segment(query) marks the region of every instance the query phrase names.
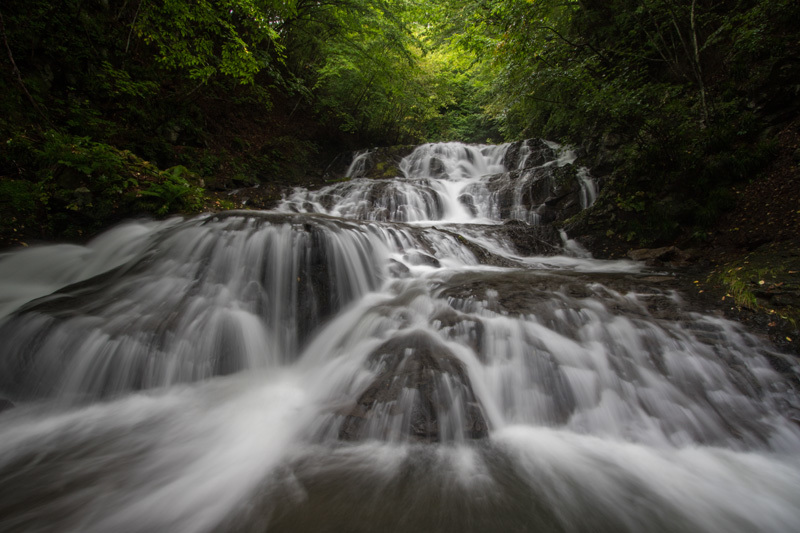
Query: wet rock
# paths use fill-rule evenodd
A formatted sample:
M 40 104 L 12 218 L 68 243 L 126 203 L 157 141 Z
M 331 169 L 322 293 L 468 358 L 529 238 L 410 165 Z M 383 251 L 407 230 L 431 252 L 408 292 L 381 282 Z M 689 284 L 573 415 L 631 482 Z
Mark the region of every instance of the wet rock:
M 205 279 L 230 279 L 239 268 L 253 269 L 235 297 L 273 329 L 278 356 L 291 359 L 311 340 L 318 328 L 361 293 L 366 280 L 371 288 L 378 288 L 383 270 L 371 260 L 370 247 L 359 231 L 351 232 L 360 225 L 323 216 L 229 211 L 182 224 L 156 238 L 149 249 L 121 267 L 65 287 L 21 307 L 0 325 L 0 390 L 16 399 L 38 398 L 58 391 L 67 373 L 78 367 L 88 351 L 93 357 L 101 357 L 92 346 L 84 346 L 84 338 L 96 331 L 112 339 L 137 337 L 103 360 L 126 357 L 124 367 L 97 364 L 85 372 L 91 377 L 78 384 L 88 396 L 102 397 L 128 390 L 137 390 L 173 381 L 168 359 L 158 356 L 172 344 L 176 335 L 186 335 L 185 366 L 193 369 L 174 379 L 191 380 L 236 372 L 249 367 L 252 348 L 243 332 L 249 318 L 238 313 L 209 313 L 210 319 L 196 311 L 213 292 L 196 289 Z M 233 231 L 249 235 L 248 244 L 268 242 L 276 236 L 286 245 L 279 253 L 255 254 L 244 268 L 243 253 L 263 246 L 239 244 L 197 247 L 187 262 L 190 266 L 167 285 L 158 284 L 162 271 L 153 265 L 175 260 L 172 245 L 187 227 L 203 228 L 210 241 L 223 243 Z M 353 249 L 341 247 L 342 239 L 357 245 L 360 252 L 345 267 L 337 258 Z M 140 297 L 141 289 L 155 285 L 175 289 L 161 292 L 156 300 Z M 357 272 L 352 278 L 344 275 L 344 268 Z M 183 318 L 193 313 L 200 318 L 191 322 Z M 276 233 L 259 231 L 265 226 L 272 226 Z
M 0 398 L 0 413 L 15 407 L 13 403 L 9 400 Z
M 479 307 L 502 314 L 513 315 L 525 315 L 541 309 L 541 304 L 548 299 L 551 290 L 560 288 L 566 279 L 559 276 L 542 276 L 537 273 L 519 272 L 495 273 L 487 276 L 482 273 L 466 273 L 453 276 L 447 283 L 442 285 L 442 290 L 437 296 L 447 299 L 459 311 L 473 312 Z
M 431 177 L 436 178 L 440 178 L 446 174 L 446 168 L 444 162 L 440 159 L 436 157 L 430 158 L 429 167 L 429 172 Z
M 486 265 L 506 267 L 511 267 L 518 266 L 518 263 L 509 260 L 501 256 L 495 254 L 489 251 L 480 245 L 455 232 L 443 229 L 439 229 L 439 232 L 448 234 L 454 237 L 472 253 L 480 264 Z M 434 225 L 433 229 L 438 229 Z
M 536 214 L 539 218 L 538 223 L 545 224 L 566 219 L 581 211 L 581 190 L 576 167 L 569 165 L 558 167 L 557 166 L 538 167 L 530 169 L 516 170 L 491 176 L 487 181 L 486 186 L 495 198 L 499 217 L 503 219 L 519 218 L 519 209 Z
M 476 206 L 474 197 L 470 194 L 463 194 L 458 197 L 459 202 L 463 204 L 469 211 L 471 215 L 475 216 L 478 212 L 477 206 Z
M 327 181 L 332 181 L 344 178 L 345 175 L 356 153 L 354 152 L 344 152 L 336 155 L 334 158 L 323 171 L 323 178 Z
M 432 266 L 438 268 L 441 266 L 439 260 L 432 256 L 424 253 L 418 252 L 411 252 L 404 255 L 403 259 L 413 265 L 421 265 Z
M 399 145 L 397 146 L 371 148 L 363 161 L 363 166 L 359 171 L 358 175 L 351 177 L 374 179 L 391 179 L 402 175 L 399 166 L 401 160 L 412 152 L 415 147 L 410 145 Z M 327 181 L 334 181 L 346 178 L 346 173 L 358 152 L 350 152 L 337 155 L 324 172 L 324 176 Z
M 470 347 L 475 354 L 483 362 L 487 362 L 482 349 L 485 331 L 485 327 L 482 321 L 478 318 L 472 315 L 458 313 L 451 308 L 441 310 L 432 318 L 431 323 L 436 325 L 448 334 L 448 338 L 458 340 Z
M 554 159 L 556 155 L 553 150 L 542 139 L 526 139 L 528 140 L 519 141 L 512 143 L 507 150 L 503 159 L 504 166 L 509 169 L 528 169 L 542 165 L 546 162 Z
M 681 307 L 670 295 L 670 291 L 680 286 L 680 281 L 670 276 L 658 276 L 660 287 L 656 288 L 651 286 L 655 277 L 636 274 L 563 272 L 517 271 L 498 273 L 469 272 L 457 274 L 436 287 L 436 296 L 447 300 L 460 312 L 474 312 L 478 307 L 507 315 L 535 315 L 545 322 L 553 315 L 554 292 L 560 294 L 556 299 L 565 297 L 574 299 L 597 298 L 614 300 L 615 312 L 629 316 L 642 316 L 643 310 L 638 305 L 617 297 L 608 291 L 631 292 L 648 295 L 645 303 L 648 312 L 660 319 L 679 320 Z
M 509 220 L 499 227 L 499 231 L 509 240 L 520 255 L 527 256 L 546 256 L 557 255 L 561 250 L 561 238 L 557 230 L 551 225 L 531 225 L 522 221 L 514 220 Z
M 430 443 L 466 439 L 479 439 L 488 436 L 488 427 L 472 388 L 464 365 L 454 354 L 431 335 L 418 331 L 391 339 L 380 346 L 369 357 L 368 364 L 378 370 L 378 375 L 359 397 L 353 407 L 347 411 L 339 432 L 339 439 L 350 441 L 372 438 Z
M 692 257 L 691 253 L 683 251 L 674 246 L 650 249 L 648 248 L 631 250 L 627 253 L 629 258 L 636 261 L 643 261 L 649 266 L 665 266 L 678 267 L 688 265 L 691 261 Z
M 388 270 L 391 275 L 398 278 L 404 278 L 410 276 L 410 270 L 407 266 L 400 262 L 393 259 L 392 258 L 389 262 Z

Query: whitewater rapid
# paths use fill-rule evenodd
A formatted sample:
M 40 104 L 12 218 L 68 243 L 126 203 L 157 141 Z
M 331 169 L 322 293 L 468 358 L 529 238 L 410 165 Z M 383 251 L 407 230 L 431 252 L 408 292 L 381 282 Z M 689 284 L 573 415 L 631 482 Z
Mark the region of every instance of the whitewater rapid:
M 599 192 L 587 169 L 574 168 L 575 154 L 553 144 L 531 141 L 513 146 L 423 145 L 401 160 L 396 180 L 360 178 L 369 163 L 366 151 L 350 167 L 351 179 L 316 191 L 294 190 L 274 211 L 210 213 L 194 218 L 127 222 L 82 245 L 52 244 L 7 253 L 0 258 L 0 393 L 16 406 L 0 413 L 0 531 L 32 532 L 392 531 L 469 532 L 788 532 L 800 529 L 800 411 L 795 377 L 776 372 L 769 361 L 795 362 L 737 324 L 696 308 L 681 295 L 670 272 L 654 272 L 633 261 L 597 261 L 564 235 L 541 245 L 560 253 L 524 254 L 518 234 L 536 234 L 558 200 L 565 210 L 589 207 Z

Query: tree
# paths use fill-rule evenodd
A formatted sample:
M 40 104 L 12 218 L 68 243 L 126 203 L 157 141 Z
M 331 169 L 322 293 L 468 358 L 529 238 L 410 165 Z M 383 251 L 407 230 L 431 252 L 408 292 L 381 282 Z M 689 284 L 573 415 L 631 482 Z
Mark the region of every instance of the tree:
M 145 2 L 141 1 L 139 5 L 145 4 L 139 15 L 136 29 L 139 36 L 147 43 L 154 44 L 158 50 L 158 61 L 167 68 L 184 69 L 190 78 L 205 82 L 215 75 L 229 76 L 242 83 L 252 83 L 256 74 L 271 63 L 282 60 L 283 47 L 276 28 L 295 11 L 294 3 L 275 0 L 195 0 L 191 2 L 184 0 L 162 0 L 158 2 Z

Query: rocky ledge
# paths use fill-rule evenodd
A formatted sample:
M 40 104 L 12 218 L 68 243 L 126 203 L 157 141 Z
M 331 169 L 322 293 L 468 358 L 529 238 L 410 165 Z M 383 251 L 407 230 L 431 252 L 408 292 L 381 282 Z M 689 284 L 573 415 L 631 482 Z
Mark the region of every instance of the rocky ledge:
M 345 417 L 339 431 L 339 438 L 346 441 L 355 441 L 367 438 L 386 440 L 430 443 L 485 438 L 488 434 L 488 426 L 474 393 L 464 365 L 451 351 L 427 333 L 419 331 L 389 340 L 377 348 L 369 357 L 368 365 L 378 373 L 376 377 L 357 399 L 354 406 L 344 413 Z

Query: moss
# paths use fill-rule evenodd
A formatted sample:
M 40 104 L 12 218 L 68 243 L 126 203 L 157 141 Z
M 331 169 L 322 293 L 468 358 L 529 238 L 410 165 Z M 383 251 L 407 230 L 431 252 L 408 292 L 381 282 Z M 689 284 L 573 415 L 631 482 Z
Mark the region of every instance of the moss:
M 760 248 L 741 259 L 728 262 L 714 270 L 709 277 L 709 282 L 722 284 L 726 292 L 724 297 L 732 298 L 737 306 L 788 320 L 796 328 L 800 322 L 800 250 L 793 246 L 768 245 Z

